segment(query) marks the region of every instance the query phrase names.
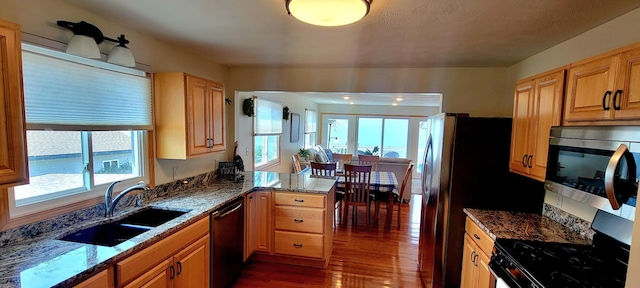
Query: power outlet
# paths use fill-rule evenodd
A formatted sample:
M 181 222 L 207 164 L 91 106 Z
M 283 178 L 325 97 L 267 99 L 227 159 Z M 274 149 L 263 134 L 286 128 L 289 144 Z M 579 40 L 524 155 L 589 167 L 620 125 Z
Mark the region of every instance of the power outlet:
M 180 179 L 179 166 L 174 166 L 173 169 L 173 180 L 177 180 Z

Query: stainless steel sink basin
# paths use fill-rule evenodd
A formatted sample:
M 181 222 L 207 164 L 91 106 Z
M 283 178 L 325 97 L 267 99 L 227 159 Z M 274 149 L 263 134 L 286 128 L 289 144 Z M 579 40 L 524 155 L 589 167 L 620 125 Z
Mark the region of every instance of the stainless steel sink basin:
M 150 209 L 141 210 L 130 215 L 124 218 L 119 221 L 121 223 L 135 225 L 139 226 L 156 227 L 160 225 L 178 217 L 189 212 L 183 211 L 169 210 L 158 208 L 148 208 Z
M 74 232 L 60 239 L 61 240 L 104 246 L 114 246 L 132 238 L 151 229 L 189 212 L 185 211 L 170 210 L 159 208 L 147 208 L 133 213 L 118 221 L 98 225 Z
M 113 246 L 117 245 L 142 233 L 151 229 L 150 227 L 139 227 L 131 226 L 117 222 L 112 222 L 91 227 L 72 233 L 60 239 L 62 240 L 90 244 L 105 246 Z

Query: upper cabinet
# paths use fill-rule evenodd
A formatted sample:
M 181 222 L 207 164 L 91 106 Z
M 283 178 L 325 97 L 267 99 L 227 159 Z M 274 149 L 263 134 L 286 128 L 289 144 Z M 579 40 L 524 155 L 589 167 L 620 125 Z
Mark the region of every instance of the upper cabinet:
M 565 103 L 564 125 L 609 125 L 640 124 L 640 48 L 630 49 L 623 48 L 609 53 L 572 64 L 569 73 Z
M 510 171 L 541 181 L 544 181 L 546 171 L 549 135 L 551 126 L 557 126 L 561 124 L 562 114 L 562 104 L 564 88 L 565 68 L 548 72 L 544 74 L 521 80 L 517 83 L 514 95 L 514 105 L 510 162 Z
M 225 150 L 225 107 L 224 88 L 222 84 L 209 80 L 179 72 L 172 72 L 168 73 L 154 73 L 154 87 L 155 101 L 154 106 L 155 114 L 156 158 L 173 159 L 187 159 Z
M 21 36 L 20 25 L 0 20 L 0 87 L 0 104 L 2 108 L 0 112 L 0 186 L 5 187 L 29 183 L 26 144 L 24 102 L 22 85 Z

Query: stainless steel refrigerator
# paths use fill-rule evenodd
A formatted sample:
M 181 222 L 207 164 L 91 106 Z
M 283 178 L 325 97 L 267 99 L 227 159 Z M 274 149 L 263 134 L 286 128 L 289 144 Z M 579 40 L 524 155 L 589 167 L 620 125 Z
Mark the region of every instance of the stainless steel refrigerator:
M 429 288 L 456 287 L 460 285 L 465 224 L 464 208 L 471 208 L 525 212 L 541 214 L 544 195 L 543 183 L 509 172 L 509 160 L 511 132 L 511 118 L 478 118 L 470 117 L 466 114 L 450 114 L 442 113 L 428 117 L 426 124 L 428 138 L 423 162 L 421 226 L 419 244 L 419 268 L 424 286 Z

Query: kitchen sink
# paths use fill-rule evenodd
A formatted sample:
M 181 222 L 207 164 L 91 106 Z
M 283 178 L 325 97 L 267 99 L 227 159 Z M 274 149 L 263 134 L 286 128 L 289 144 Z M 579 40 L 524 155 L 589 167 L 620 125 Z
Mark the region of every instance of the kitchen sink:
M 131 226 L 117 222 L 112 222 L 91 227 L 77 231 L 60 239 L 62 240 L 96 245 L 107 246 L 114 246 L 119 244 L 138 235 L 151 229 L 150 227 L 145 227 Z
M 170 210 L 159 208 L 147 208 L 149 209 L 140 210 L 117 221 L 98 225 L 74 232 L 60 239 L 61 240 L 104 246 L 113 246 L 117 245 L 151 229 L 189 212 L 186 211 Z
M 130 215 L 124 218 L 119 221 L 121 223 L 134 225 L 141 226 L 152 227 L 156 227 L 171 220 L 180 216 L 189 212 L 184 211 L 169 210 L 158 208 L 148 208 L 150 209 L 141 210 Z

